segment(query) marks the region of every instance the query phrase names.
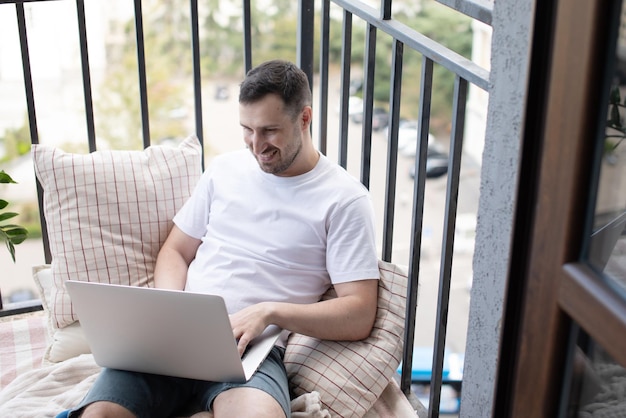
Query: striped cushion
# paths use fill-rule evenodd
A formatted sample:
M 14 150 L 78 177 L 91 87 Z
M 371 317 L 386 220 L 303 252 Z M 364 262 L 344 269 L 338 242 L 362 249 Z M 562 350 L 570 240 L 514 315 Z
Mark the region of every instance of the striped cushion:
M 151 286 L 156 256 L 172 225 L 172 218 L 188 197 L 201 173 L 201 146 L 196 137 L 189 137 L 176 148 L 163 146 L 152 146 L 142 151 L 99 151 L 86 155 L 67 153 L 51 146 L 33 144 L 32 151 L 36 174 L 44 190 L 44 209 L 52 256 L 52 270 L 54 283 L 50 296 L 50 312 L 54 328 L 65 328 L 77 319 L 64 285 L 68 279 L 140 286 Z
M 47 344 L 46 319 L 43 313 L 39 312 L 34 314 L 30 314 L 3 319 L 0 323 L 0 390 L 7 385 L 21 373 L 40 367 Z
M 392 378 L 401 360 L 402 353 L 407 284 L 407 274 L 398 267 L 390 263 L 379 261 L 380 274 L 377 315 L 372 332 L 367 339 L 354 342 L 332 341 L 320 340 L 298 334 L 292 334 L 289 339 L 285 356 L 285 363 L 289 377 L 291 389 L 296 396 L 313 391 L 320 392 L 322 402 L 333 417 L 361 417 L 373 406 Z

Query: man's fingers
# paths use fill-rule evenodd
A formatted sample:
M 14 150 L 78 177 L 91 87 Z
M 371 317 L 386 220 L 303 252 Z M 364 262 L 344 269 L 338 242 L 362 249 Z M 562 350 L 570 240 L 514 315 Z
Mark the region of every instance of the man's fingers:
M 245 337 L 245 335 L 243 335 L 238 339 L 237 344 L 237 346 L 240 357 L 242 357 L 250 341 L 249 338 Z

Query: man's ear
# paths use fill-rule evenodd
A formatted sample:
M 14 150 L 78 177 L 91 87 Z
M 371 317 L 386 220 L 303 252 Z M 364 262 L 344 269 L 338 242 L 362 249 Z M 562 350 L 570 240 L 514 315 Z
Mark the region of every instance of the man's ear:
M 302 111 L 301 116 L 302 129 L 308 129 L 310 126 L 312 122 L 312 108 L 309 106 L 305 106 Z

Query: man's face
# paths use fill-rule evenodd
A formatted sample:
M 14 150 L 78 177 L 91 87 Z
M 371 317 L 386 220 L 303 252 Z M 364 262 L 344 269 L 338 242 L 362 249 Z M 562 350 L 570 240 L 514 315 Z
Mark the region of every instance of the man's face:
M 294 121 L 286 110 L 282 99 L 273 93 L 256 102 L 245 104 L 240 104 L 240 123 L 243 128 L 244 142 L 252 153 L 263 171 L 280 176 L 292 176 L 301 174 L 298 169 L 297 159 L 302 149 L 301 119 L 299 115 Z

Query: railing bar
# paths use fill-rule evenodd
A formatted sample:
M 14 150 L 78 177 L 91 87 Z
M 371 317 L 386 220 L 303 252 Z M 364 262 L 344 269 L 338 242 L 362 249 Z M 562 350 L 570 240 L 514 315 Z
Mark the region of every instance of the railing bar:
M 367 32 L 364 61 L 364 69 L 365 73 L 364 82 L 364 108 L 363 119 L 362 142 L 361 165 L 361 181 L 369 190 L 371 167 L 372 129 L 375 72 L 376 60 L 376 45 L 377 31 L 375 27 L 371 25 L 367 25 Z
M 307 76 L 310 88 L 313 90 L 313 74 L 314 32 L 314 7 L 313 0 L 299 0 L 299 7 L 297 31 L 297 65 L 304 71 Z
M 143 18 L 141 0 L 134 0 L 135 10 L 135 23 L 137 50 L 138 72 L 139 82 L 140 105 L 142 126 L 143 144 L 144 148 L 147 148 L 150 144 L 149 112 L 147 94 L 146 68 L 145 59 L 144 31 L 143 28 Z
M 338 162 L 343 168 L 347 168 L 348 129 L 348 114 L 350 73 L 351 61 L 352 27 L 352 15 L 349 11 L 344 11 L 342 35 L 341 81 L 341 93 L 340 116 L 339 141 Z
M 252 52 L 251 29 L 251 7 L 250 0 L 243 0 L 243 17 L 244 51 L 244 72 L 246 73 L 252 69 Z
M 394 38 L 392 50 L 392 69 L 390 91 L 390 125 L 388 130 L 387 171 L 385 194 L 385 209 L 384 214 L 383 237 L 382 259 L 387 262 L 391 262 L 392 254 L 393 230 L 395 203 L 398 150 L 398 131 L 401 91 L 403 59 L 403 43 Z
M 23 74 L 26 93 L 26 98 L 31 139 L 31 144 L 38 144 L 39 142 L 34 97 L 34 92 L 30 59 L 27 33 L 24 6 L 23 4 L 16 4 L 16 8 L 22 60 Z
M 456 219 L 463 140 L 463 130 L 465 122 L 465 110 L 466 106 L 468 82 L 457 76 L 455 81 L 452 118 L 451 147 L 449 158 L 449 164 L 443 238 L 441 267 L 439 285 L 438 306 L 436 322 L 434 354 L 432 369 L 431 388 L 429 407 L 431 411 L 431 417 L 438 417 L 441 394 L 442 376 L 446 335 L 447 331 L 451 275 L 454 244 L 454 235 Z
M 367 22 L 375 26 L 380 30 L 401 42 L 408 47 L 415 50 L 485 91 L 489 89 L 489 72 L 470 60 L 428 38 L 424 35 L 398 21 L 392 20 L 383 20 L 377 17 L 379 11 L 358 0 L 331 0 L 336 4 Z
M 78 23 L 80 47 L 82 75 L 85 107 L 87 130 L 87 136 L 89 151 L 92 152 L 96 150 L 95 130 L 91 82 L 87 38 L 84 0 L 76 0 Z
M 328 134 L 328 95 L 329 73 L 330 16 L 330 0 L 322 0 L 321 21 L 320 57 L 320 66 L 319 73 L 320 85 L 319 89 L 320 93 L 319 102 L 320 111 L 318 113 L 320 119 L 319 126 L 319 151 L 325 155 L 327 154 Z
M 23 314 L 33 312 L 42 311 L 43 307 L 40 299 L 34 299 L 22 302 L 17 302 L 9 303 L 2 305 L 0 302 L 0 318 Z
M 491 26 L 492 22 L 493 2 L 488 0 L 436 0 L 436 1 L 470 17 Z
M 193 73 L 194 105 L 195 127 L 195 133 L 199 140 L 203 151 L 204 151 L 203 124 L 201 76 L 201 56 L 200 51 L 199 28 L 198 0 L 190 0 L 191 32 L 192 63 Z M 201 158 L 201 165 L 203 171 L 205 167 L 204 158 Z M 201 153 L 204 157 L 204 152 Z
M 421 128 L 418 132 L 416 148 L 415 171 L 414 183 L 410 256 L 409 267 L 409 279 L 407 291 L 407 304 L 404 339 L 405 343 L 403 361 L 403 365 L 412 365 L 415 333 L 416 311 L 419 282 L 419 272 L 421 253 L 426 172 L 426 160 L 428 149 L 428 138 L 433 82 L 433 61 L 423 56 L 420 92 L 419 119 Z M 407 394 L 411 392 L 411 367 L 403 367 L 401 375 L 401 390 Z
M 387 20 L 391 19 L 392 7 L 392 0 L 381 0 L 381 5 L 380 9 L 381 13 L 380 12 L 381 19 L 386 20 Z
M 0 0 L 0 4 L 21 4 L 35 2 L 54 1 L 59 1 L 57 0 Z
M 16 13 L 20 43 L 23 73 L 30 133 L 31 139 L 31 144 L 39 144 L 36 110 L 34 99 L 34 92 L 30 59 L 26 24 L 24 4 L 16 4 Z M 43 195 L 43 189 L 38 179 L 36 179 L 36 185 L 38 200 L 39 213 L 45 262 L 50 263 L 52 259 L 47 231 L 47 224 L 44 216 Z

